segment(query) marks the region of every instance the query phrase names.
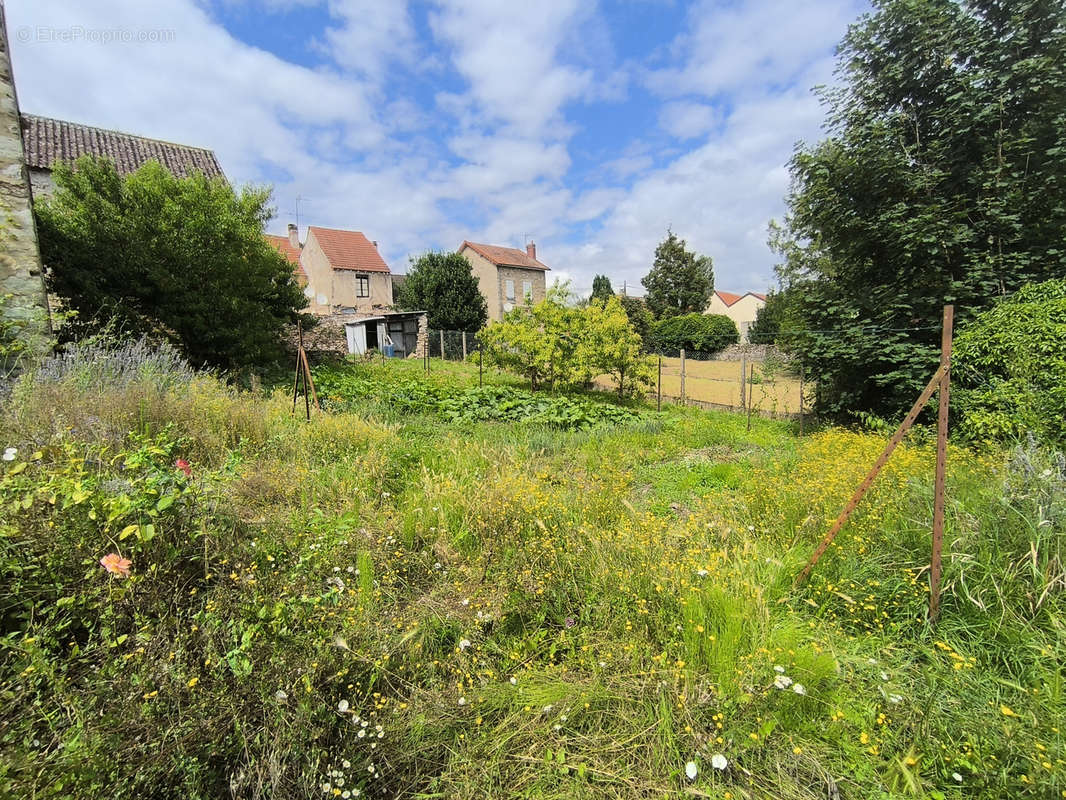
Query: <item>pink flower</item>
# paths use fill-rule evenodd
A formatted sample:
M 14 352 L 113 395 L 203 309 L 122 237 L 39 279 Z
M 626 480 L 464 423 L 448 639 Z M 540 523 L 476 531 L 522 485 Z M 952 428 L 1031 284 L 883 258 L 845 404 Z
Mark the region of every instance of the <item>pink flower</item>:
M 108 573 L 122 577 L 129 577 L 130 573 L 131 560 L 120 556 L 115 553 L 109 553 L 100 559 L 100 564 L 106 569 Z
M 191 477 L 191 467 L 189 462 L 183 459 L 178 458 L 175 463 L 175 467 L 186 475 L 186 477 Z

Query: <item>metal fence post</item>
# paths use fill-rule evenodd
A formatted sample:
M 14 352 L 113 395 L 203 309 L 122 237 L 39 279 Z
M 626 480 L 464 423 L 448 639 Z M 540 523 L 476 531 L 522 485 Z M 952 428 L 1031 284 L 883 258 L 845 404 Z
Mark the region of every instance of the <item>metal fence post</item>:
M 800 367 L 799 386 L 799 432 L 802 437 L 804 431 L 804 401 L 805 365 L 801 363 Z
M 681 371 L 680 384 L 680 397 L 682 405 L 686 405 L 686 366 L 685 349 L 680 349 L 680 367 Z
M 468 354 L 467 349 L 467 332 L 463 330 L 462 335 L 462 356 L 464 363 L 467 359 Z
M 445 333 L 442 328 L 439 333 L 440 333 L 440 342 L 441 358 L 443 362 L 445 359 Z

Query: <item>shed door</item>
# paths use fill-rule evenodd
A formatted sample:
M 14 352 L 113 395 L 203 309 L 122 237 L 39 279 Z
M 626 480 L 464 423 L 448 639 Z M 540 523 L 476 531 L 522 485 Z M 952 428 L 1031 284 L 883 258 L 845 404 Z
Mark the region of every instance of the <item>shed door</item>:
M 345 325 L 348 350 L 351 354 L 362 355 L 366 353 L 366 330 L 363 324 Z

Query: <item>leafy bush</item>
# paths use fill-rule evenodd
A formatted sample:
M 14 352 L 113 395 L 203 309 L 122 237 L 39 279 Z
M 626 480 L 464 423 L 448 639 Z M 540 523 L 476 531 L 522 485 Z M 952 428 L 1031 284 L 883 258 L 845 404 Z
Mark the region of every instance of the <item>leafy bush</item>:
M 1048 441 L 1066 441 L 1066 280 L 1053 280 L 1027 286 L 976 318 L 962 330 L 956 340 L 953 364 L 953 378 L 958 382 L 951 398 L 960 415 L 962 433 L 973 439 L 996 439 L 1015 438 L 1029 431 Z
M 724 315 L 692 313 L 661 320 L 653 324 L 649 337 L 650 348 L 658 352 L 673 353 L 683 349 L 691 353 L 715 353 L 729 345 L 739 342 L 739 332 L 734 322 Z
M 359 401 L 373 400 L 388 408 L 404 414 L 438 414 L 453 422 L 479 422 L 483 421 L 522 422 L 569 430 L 581 429 L 636 420 L 639 415 L 631 409 L 590 399 L 537 393 L 511 387 L 490 385 L 482 387 L 464 388 L 415 379 L 385 380 L 379 375 L 372 376 L 355 367 L 344 369 L 322 367 L 315 370 L 315 380 L 321 394 L 334 408 L 351 410 L 360 406 Z

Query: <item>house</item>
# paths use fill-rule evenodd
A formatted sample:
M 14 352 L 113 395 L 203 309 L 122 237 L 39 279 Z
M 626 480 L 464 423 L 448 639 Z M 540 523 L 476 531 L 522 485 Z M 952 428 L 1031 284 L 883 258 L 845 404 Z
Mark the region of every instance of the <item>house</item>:
M 377 243 L 369 240 L 362 232 L 310 226 L 299 259 L 307 279 L 306 293 L 310 301 L 310 311 L 319 315 L 366 313 L 383 311 L 393 305 L 392 278 L 390 268 L 378 252 Z M 296 241 L 295 226 L 289 225 L 289 241 Z
M 72 162 L 84 155 L 108 159 L 114 164 L 119 175 L 126 176 L 150 161 L 155 160 L 176 176 L 184 178 L 197 171 L 210 178 L 226 179 L 213 150 L 185 145 L 29 114 L 21 114 L 22 137 L 32 190 L 35 196 L 49 195 L 54 192 L 53 168 L 59 162 Z
M 477 278 L 481 292 L 487 300 L 489 321 L 499 321 L 505 313 L 518 305 L 538 303 L 544 299 L 546 291 L 546 272 L 551 269 L 537 259 L 535 243 L 530 242 L 524 251 L 513 248 L 464 241 L 457 251 L 471 264 L 473 275 Z
M 753 292 L 748 292 L 741 294 L 716 290 L 713 293 L 705 313 L 725 315 L 734 321 L 740 333 L 742 343 L 748 341 L 748 333 L 757 316 L 758 310 L 764 306 L 766 301 L 766 295 Z
M 267 241 L 271 245 L 283 255 L 292 267 L 298 285 L 302 288 L 306 288 L 308 284 L 307 274 L 300 262 L 301 248 L 298 238 L 296 225 L 289 225 L 288 236 L 265 234 L 264 237 Z

